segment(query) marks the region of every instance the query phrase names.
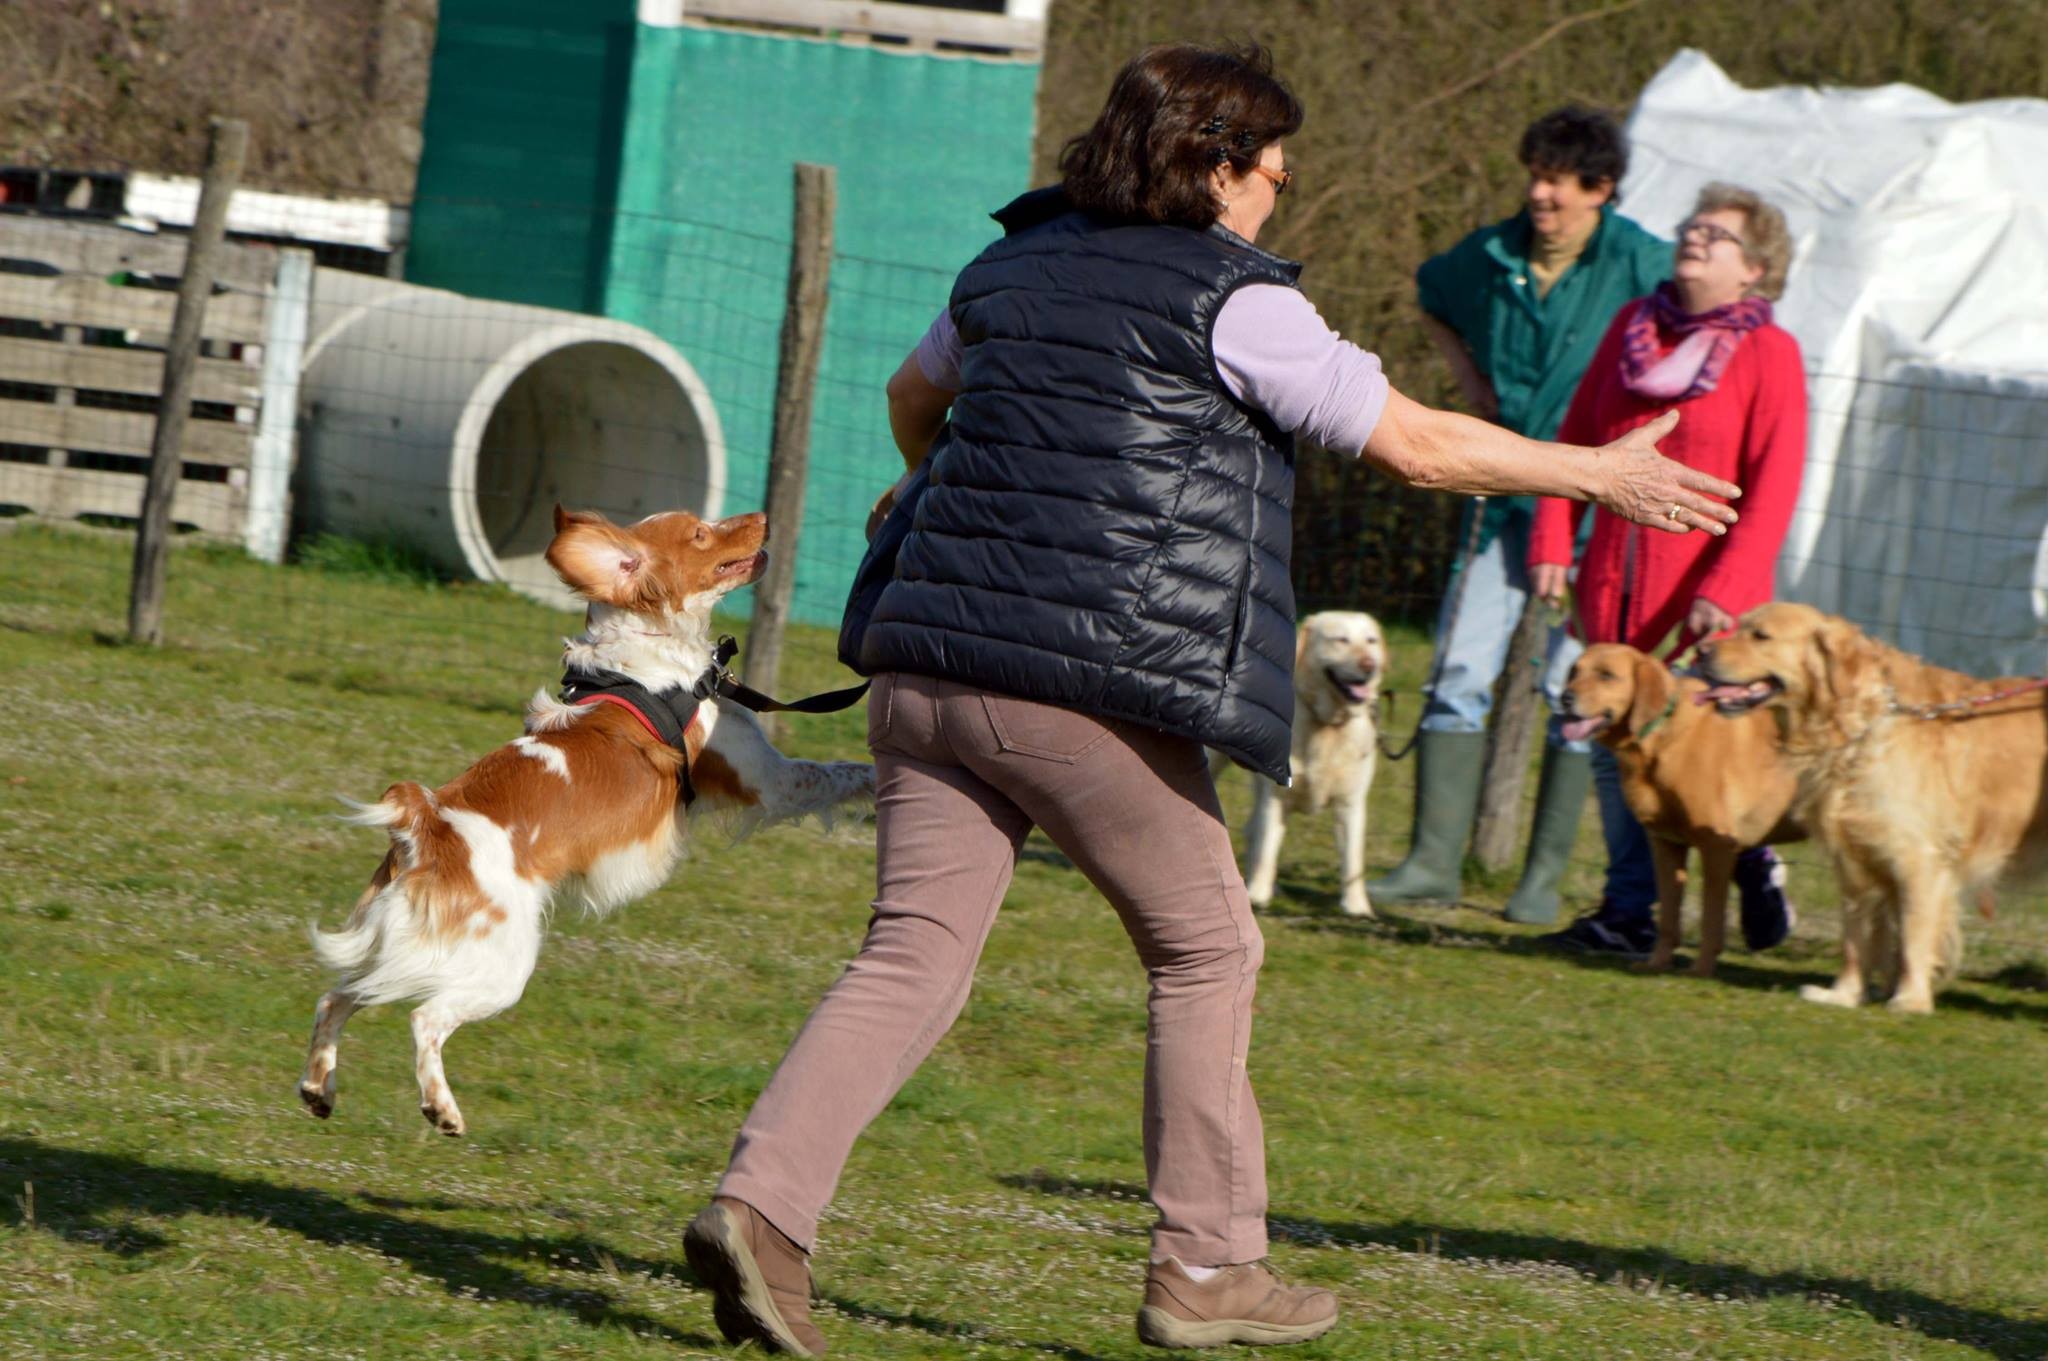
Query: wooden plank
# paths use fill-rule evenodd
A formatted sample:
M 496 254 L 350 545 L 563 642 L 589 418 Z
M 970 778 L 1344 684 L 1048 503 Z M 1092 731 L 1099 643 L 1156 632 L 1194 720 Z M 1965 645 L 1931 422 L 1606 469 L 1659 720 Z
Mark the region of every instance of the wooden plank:
M 1033 55 L 1044 46 L 1044 20 L 1017 18 L 1011 16 L 864 0 L 684 0 L 685 17 L 692 20 L 711 19 L 767 26 L 805 28 L 822 32 L 861 33 L 906 38 L 915 43 L 947 43 L 1005 50 L 1019 56 Z
M 47 325 L 65 324 L 137 332 L 142 344 L 164 345 L 169 338 L 177 297 L 170 291 L 112 286 L 91 275 L 36 277 L 0 273 L 0 317 L 23 319 Z M 266 298 L 256 293 L 224 292 L 209 299 L 203 336 L 208 340 L 260 343 Z
M 125 270 L 181 278 L 187 242 L 185 235 L 150 233 L 100 224 L 0 213 L 0 257 L 48 264 L 67 274 L 80 273 L 99 278 Z M 266 246 L 232 244 L 225 247 L 216 281 L 249 291 L 268 289 L 277 269 L 277 250 Z
M 155 398 L 160 393 L 164 359 L 162 351 L 62 344 L 32 339 L 0 337 L 0 381 L 125 393 Z M 195 400 L 247 406 L 259 402 L 261 371 L 253 365 L 234 360 L 201 359 L 195 375 L 193 393 Z
M 299 393 L 311 313 L 315 266 L 311 250 L 293 249 L 280 252 L 280 266 L 268 314 L 269 330 L 263 345 L 261 412 L 252 446 L 248 487 L 248 513 L 243 533 L 245 546 L 258 560 L 282 564 L 290 529 L 291 477 L 296 455 Z
M 142 475 L 0 462 L 0 505 L 25 506 L 39 514 L 58 519 L 90 514 L 138 518 L 146 480 Z M 231 484 L 180 480 L 172 504 L 172 521 L 193 526 L 208 533 L 238 538 L 244 517 L 245 489 Z
M 0 443 L 148 457 L 157 418 L 154 414 L 0 399 Z M 246 468 L 255 426 L 239 422 L 196 420 L 188 423 L 180 452 L 183 460 Z

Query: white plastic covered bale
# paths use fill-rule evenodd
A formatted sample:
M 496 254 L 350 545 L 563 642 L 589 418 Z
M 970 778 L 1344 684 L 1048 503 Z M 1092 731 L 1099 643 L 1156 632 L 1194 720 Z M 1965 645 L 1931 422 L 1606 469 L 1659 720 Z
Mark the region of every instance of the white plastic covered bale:
M 2011 99 L 1956 105 L 1906 85 L 1864 90 L 1742 89 L 1700 52 L 1682 51 L 1645 87 L 1629 126 L 1633 152 L 1621 210 L 1661 234 L 1671 235 L 1706 182 L 1723 179 L 1756 190 L 1787 213 L 1798 251 L 1777 319 L 1800 340 L 1808 368 L 1811 430 L 1805 485 L 1779 567 L 1779 594 L 1844 614 L 1878 635 L 1941 663 L 1986 675 L 2048 671 L 2048 100 Z

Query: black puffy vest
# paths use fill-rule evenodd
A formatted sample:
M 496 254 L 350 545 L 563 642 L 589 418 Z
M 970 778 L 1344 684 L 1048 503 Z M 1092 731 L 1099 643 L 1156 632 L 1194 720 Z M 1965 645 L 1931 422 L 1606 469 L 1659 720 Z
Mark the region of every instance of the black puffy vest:
M 965 347 L 959 393 L 931 453 L 930 484 L 861 643 L 861 670 L 925 673 L 1203 741 L 1282 784 L 1288 781 L 1295 610 L 1290 579 L 1293 438 L 1229 395 L 1215 369 L 1209 334 L 1225 298 L 1245 283 L 1294 284 L 1300 266 L 1259 250 L 1226 230 L 1112 223 L 1075 211 L 1057 189 L 1029 193 L 994 215 L 1007 231 L 959 275 L 950 308 Z

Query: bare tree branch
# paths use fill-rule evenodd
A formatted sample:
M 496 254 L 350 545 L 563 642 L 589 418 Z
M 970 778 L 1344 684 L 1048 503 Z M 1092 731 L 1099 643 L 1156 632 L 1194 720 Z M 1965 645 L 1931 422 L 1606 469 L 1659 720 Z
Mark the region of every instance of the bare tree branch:
M 1535 52 L 1565 32 L 1581 24 L 1615 16 L 1639 7 L 1644 0 L 1623 0 L 1623 2 L 1600 10 L 1583 12 L 1557 21 L 1532 40 L 1508 53 L 1485 71 L 1440 90 L 1413 106 L 1408 112 L 1412 116 L 1475 89 Z

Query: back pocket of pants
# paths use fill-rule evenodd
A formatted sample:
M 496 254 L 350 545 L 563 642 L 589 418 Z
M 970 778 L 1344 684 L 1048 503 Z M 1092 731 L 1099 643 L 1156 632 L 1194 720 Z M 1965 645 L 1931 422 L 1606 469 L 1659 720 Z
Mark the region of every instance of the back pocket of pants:
M 981 698 L 995 738 L 1003 751 L 1068 764 L 1078 761 L 1110 737 L 1113 730 L 1101 720 L 1062 707 L 1008 696 L 984 693 Z

